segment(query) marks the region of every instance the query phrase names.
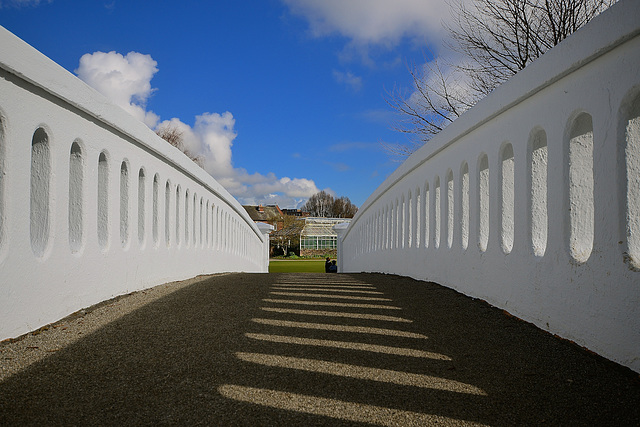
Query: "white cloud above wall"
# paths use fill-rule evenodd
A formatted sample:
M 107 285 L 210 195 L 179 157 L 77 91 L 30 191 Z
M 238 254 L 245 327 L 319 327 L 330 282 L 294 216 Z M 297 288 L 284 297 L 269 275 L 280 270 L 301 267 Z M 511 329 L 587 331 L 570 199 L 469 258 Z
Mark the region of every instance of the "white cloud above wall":
M 78 77 L 97 90 L 132 115 L 152 128 L 156 126 L 159 118 L 155 113 L 146 111 L 146 104 L 153 91 L 150 83 L 153 76 L 158 71 L 157 62 L 148 55 L 135 52 L 130 52 L 124 56 L 113 51 L 108 53 L 98 52 L 83 55 L 80 59 L 79 66 L 75 71 Z
M 356 59 L 367 65 L 374 65 L 374 54 L 386 51 L 390 52 L 402 42 L 408 40 L 417 47 L 429 48 L 425 52 L 424 64 L 417 66 L 418 75 L 429 85 L 438 87 L 440 78 L 447 79 L 447 89 L 456 93 L 469 94 L 469 78 L 456 70 L 456 65 L 461 64 L 463 58 L 449 49 L 443 48 L 451 40 L 445 25 L 455 26 L 455 17 L 452 13 L 452 5 L 464 4 L 468 8 L 474 8 L 474 2 L 467 0 L 392 0 L 281 0 L 294 15 L 302 17 L 308 22 L 309 30 L 313 37 L 321 38 L 338 35 L 346 39 L 343 51 L 339 53 L 340 58 L 348 61 Z M 334 71 L 333 76 L 336 81 L 357 90 L 363 85 L 362 79 L 347 72 Z M 366 118 L 391 123 L 398 118 L 390 111 L 381 112 L 370 111 Z M 408 93 L 407 101 L 415 106 L 423 102 L 422 94 L 414 89 Z M 379 65 L 392 66 L 403 62 L 398 58 L 394 58 L 395 62 Z M 431 71 L 436 67 L 440 67 L 442 75 Z M 437 63 L 429 56 L 433 54 L 437 55 Z
M 397 44 L 403 37 L 416 38 L 422 38 L 436 34 L 441 31 L 441 22 L 443 18 L 447 18 L 449 8 L 446 2 L 441 0 L 352 0 L 348 1 L 340 0 L 282 0 L 290 9 L 293 14 L 303 17 L 308 21 L 311 33 L 316 37 L 321 37 L 336 34 L 342 35 L 358 45 L 383 45 L 392 46 Z
M 379 53 L 390 53 L 403 41 L 408 41 L 417 47 L 424 46 L 434 41 L 439 44 L 448 37 L 443 24 L 452 22 L 452 17 L 450 2 L 438 0 L 281 0 L 289 9 L 292 14 L 301 17 L 308 22 L 310 34 L 318 38 L 338 35 L 347 39 L 339 55 L 340 59 L 347 62 L 357 60 L 368 66 L 380 65 L 386 68 L 402 64 L 402 59 L 396 56 L 390 59 Z M 351 74 L 333 70 L 333 77 L 339 83 L 347 85 L 357 91 L 363 84 L 362 79 Z M 469 0 L 455 0 L 455 2 L 470 3 Z
M 175 127 L 181 131 L 185 148 L 191 153 L 201 158 L 203 168 L 244 204 L 278 204 L 283 207 L 299 207 L 309 197 L 319 191 L 314 181 L 303 178 L 278 177 L 272 173 L 264 175 L 259 173 L 249 174 L 244 168 L 237 168 L 233 165 L 232 148 L 237 135 L 235 128 L 235 119 L 232 113 L 228 111 L 220 114 L 207 112 L 197 116 L 192 126 L 177 118 L 161 121 L 159 116 L 152 111 L 147 110 L 147 102 L 155 90 L 151 85 L 151 80 L 158 70 L 156 61 L 149 55 L 133 52 L 123 55 L 116 52 L 96 52 L 81 56 L 79 68 L 75 71 L 81 79 L 104 95 L 117 105 L 153 129 L 168 126 Z

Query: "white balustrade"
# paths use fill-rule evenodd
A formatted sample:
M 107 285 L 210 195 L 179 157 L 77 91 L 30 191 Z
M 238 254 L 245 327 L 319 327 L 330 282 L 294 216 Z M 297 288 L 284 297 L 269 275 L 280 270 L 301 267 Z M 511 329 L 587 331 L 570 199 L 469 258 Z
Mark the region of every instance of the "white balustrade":
M 268 230 L 256 226 L 239 203 L 216 181 L 179 151 L 158 137 L 149 129 L 69 73 L 0 26 L 0 339 L 14 337 L 59 319 L 75 311 L 114 296 L 197 275 L 231 271 L 268 272 Z
M 369 197 L 347 229 L 340 232 L 339 253 L 341 271 L 392 273 L 433 281 L 488 302 L 538 326 L 640 372 L 640 19 L 640 1 L 621 1 L 508 81 L 412 155 Z

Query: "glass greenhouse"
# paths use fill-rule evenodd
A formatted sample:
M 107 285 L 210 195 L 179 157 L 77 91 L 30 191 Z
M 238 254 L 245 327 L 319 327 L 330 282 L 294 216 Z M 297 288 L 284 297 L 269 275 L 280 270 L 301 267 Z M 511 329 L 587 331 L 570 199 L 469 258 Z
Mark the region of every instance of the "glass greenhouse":
M 305 218 L 305 224 L 300 235 L 300 247 L 301 255 L 303 251 L 324 250 L 335 250 L 337 247 L 337 234 L 333 228 L 334 225 L 346 222 L 350 222 L 350 219 L 340 218 Z

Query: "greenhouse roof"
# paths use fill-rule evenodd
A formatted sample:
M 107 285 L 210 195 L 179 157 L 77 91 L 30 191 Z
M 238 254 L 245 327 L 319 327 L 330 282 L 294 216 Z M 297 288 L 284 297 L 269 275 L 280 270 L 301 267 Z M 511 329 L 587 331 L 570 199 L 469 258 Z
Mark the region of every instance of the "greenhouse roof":
M 301 236 L 337 236 L 337 234 L 333 228 L 333 226 L 337 224 L 346 222 L 350 222 L 351 219 L 339 218 L 305 218 L 305 225 L 301 233 Z

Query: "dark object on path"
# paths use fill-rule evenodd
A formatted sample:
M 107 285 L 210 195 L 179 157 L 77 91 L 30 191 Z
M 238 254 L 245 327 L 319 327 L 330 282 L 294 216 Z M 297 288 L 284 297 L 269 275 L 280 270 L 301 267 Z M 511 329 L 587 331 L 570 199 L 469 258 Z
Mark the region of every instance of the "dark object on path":
M 331 273 L 337 273 L 337 269 L 336 260 L 332 260 L 328 270 Z

